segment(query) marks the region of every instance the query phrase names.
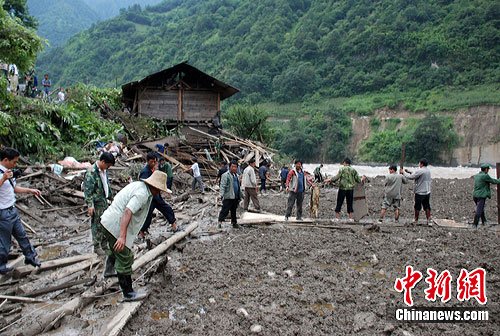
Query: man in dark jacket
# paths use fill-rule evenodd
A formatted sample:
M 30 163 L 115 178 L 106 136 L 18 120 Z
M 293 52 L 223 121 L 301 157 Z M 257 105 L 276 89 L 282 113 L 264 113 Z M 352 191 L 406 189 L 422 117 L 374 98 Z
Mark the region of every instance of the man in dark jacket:
M 478 226 L 479 218 L 481 218 L 482 224 L 485 225 L 486 221 L 484 210 L 485 206 L 486 198 L 491 198 L 490 184 L 500 184 L 500 179 L 495 179 L 491 177 L 488 173 L 490 168 L 490 164 L 482 164 L 480 172 L 474 176 L 474 184 L 473 199 L 476 205 L 476 210 L 473 224 L 476 228 Z
M 152 216 L 155 209 L 158 209 L 165 217 L 171 226 L 173 231 L 176 232 L 177 230 L 176 220 L 174 212 L 170 205 L 167 204 L 163 199 L 159 193 L 153 197 L 147 217 L 139 233 L 139 237 L 143 238 L 148 231 L 152 220 Z M 140 173 L 139 179 L 142 180 L 149 178 L 157 168 L 157 155 L 153 152 L 149 152 L 146 157 L 147 163 Z M 169 189 L 167 189 L 168 194 L 173 192 Z

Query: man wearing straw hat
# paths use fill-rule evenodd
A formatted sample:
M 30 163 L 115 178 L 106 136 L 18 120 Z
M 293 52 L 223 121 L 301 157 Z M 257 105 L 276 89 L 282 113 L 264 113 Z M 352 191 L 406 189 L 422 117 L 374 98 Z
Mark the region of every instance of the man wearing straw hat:
M 106 235 L 108 239 L 110 258 L 114 259 L 114 267 L 117 274 L 120 287 L 124 297 L 123 301 L 136 301 L 141 300 L 147 296 L 147 293 L 140 293 L 133 290 L 132 285 L 132 268 L 134 257 L 132 250 L 134 240 L 146 219 L 152 199 L 162 191 L 172 193 L 166 186 L 167 175 L 163 172 L 159 171 L 155 171 L 149 178 L 131 183 L 121 190 L 115 197 L 112 203 L 104 213 L 101 218 L 101 224 L 106 230 Z

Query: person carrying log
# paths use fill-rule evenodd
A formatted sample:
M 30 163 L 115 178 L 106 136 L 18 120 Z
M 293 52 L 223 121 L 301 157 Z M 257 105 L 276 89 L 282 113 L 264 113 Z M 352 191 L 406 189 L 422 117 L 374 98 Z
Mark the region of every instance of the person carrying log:
M 15 193 L 28 193 L 37 196 L 41 196 L 41 190 L 17 186 L 16 179 L 19 175 L 19 171 L 13 170 L 16 166 L 21 154 L 15 149 L 6 147 L 0 150 L 0 247 L 0 274 L 7 274 L 14 269 L 7 266 L 9 252 L 11 245 L 11 235 L 16 239 L 25 257 L 25 264 L 29 264 L 35 267 L 40 267 L 41 263 L 38 259 L 36 251 L 30 242 L 25 231 L 15 205 L 16 201 Z
M 487 198 L 491 198 L 490 184 L 500 184 L 500 179 L 496 179 L 491 177 L 488 173 L 490 168 L 490 164 L 481 164 L 481 170 L 478 174 L 474 175 L 474 182 L 473 199 L 476 205 L 475 215 L 474 216 L 473 224 L 477 229 L 480 217 L 484 226 L 486 222 L 485 211 L 484 213 L 485 203 Z
M 113 275 L 113 267 L 114 261 L 111 256 L 108 246 L 105 231 L 100 222 L 100 217 L 108 207 L 108 200 L 112 200 L 112 192 L 108 177 L 107 170 L 115 164 L 115 157 L 109 152 L 103 152 L 98 160 L 86 171 L 83 183 L 84 199 L 87 206 L 87 213 L 91 220 L 91 231 L 93 247 L 93 252 L 101 256 L 107 255 L 105 266 L 104 277 L 108 277 Z
M 132 280 L 132 267 L 134 260 L 134 255 L 132 251 L 134 241 L 148 215 L 149 209 L 154 196 L 158 196 L 161 191 L 170 192 L 166 187 L 167 175 L 159 171 L 154 171 L 151 176 L 146 179 L 142 179 L 131 183 L 117 193 L 111 205 L 106 209 L 101 218 L 101 224 L 105 228 L 108 241 L 109 247 L 115 260 L 114 267 L 117 273 L 119 285 L 122 291 L 123 297 L 123 301 L 134 301 L 141 300 L 147 296 L 147 293 L 133 291 Z

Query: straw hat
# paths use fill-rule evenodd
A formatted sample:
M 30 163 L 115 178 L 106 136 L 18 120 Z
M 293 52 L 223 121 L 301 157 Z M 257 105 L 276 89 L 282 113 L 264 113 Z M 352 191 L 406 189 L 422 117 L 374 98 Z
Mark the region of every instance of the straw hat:
M 172 191 L 166 187 L 167 175 L 163 172 L 157 170 L 153 172 L 153 173 L 149 178 L 145 179 L 140 179 L 143 181 L 147 184 L 162 191 L 169 193 L 172 193 Z

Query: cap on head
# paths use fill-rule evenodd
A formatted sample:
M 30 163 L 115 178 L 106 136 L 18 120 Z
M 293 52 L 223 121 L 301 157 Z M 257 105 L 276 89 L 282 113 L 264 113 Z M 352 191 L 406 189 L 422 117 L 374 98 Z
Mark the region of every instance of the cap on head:
M 485 163 L 484 163 L 479 167 L 482 169 L 490 169 L 491 167 L 489 164 Z
M 145 179 L 140 179 L 143 181 L 147 184 L 162 191 L 169 193 L 172 193 L 172 191 L 166 187 L 167 177 L 165 173 L 158 170 L 157 170 L 153 172 L 153 173 L 149 178 Z

